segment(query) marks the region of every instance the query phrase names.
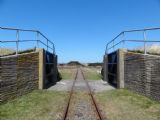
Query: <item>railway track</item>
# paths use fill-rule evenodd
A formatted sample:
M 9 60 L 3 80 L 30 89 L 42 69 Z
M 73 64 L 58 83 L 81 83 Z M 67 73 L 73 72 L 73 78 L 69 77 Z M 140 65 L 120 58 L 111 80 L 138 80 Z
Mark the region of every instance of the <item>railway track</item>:
M 75 73 L 75 78 L 72 85 L 67 103 L 62 120 L 103 120 L 103 116 L 102 116 L 97 104 L 87 80 L 85 80 L 85 77 L 81 68 L 77 68 L 76 75 Z

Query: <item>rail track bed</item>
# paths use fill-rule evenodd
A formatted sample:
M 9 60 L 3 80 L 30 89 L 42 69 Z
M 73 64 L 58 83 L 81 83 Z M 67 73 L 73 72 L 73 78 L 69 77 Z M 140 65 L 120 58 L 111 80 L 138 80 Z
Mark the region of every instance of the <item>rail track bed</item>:
M 96 102 L 94 98 L 90 87 L 87 81 L 84 77 L 83 72 L 81 69 L 82 68 L 78 68 L 75 76 L 75 80 L 74 81 L 71 89 L 69 98 L 67 102 L 66 108 L 62 120 L 103 120 L 102 116 Z

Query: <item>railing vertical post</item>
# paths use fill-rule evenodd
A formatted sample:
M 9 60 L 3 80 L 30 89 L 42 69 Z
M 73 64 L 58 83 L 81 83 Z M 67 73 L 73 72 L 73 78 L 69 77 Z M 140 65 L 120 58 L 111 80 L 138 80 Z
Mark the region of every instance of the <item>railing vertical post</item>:
M 146 35 L 146 31 L 144 29 L 143 33 L 144 39 L 144 54 L 147 54 L 146 45 L 146 38 L 147 40 Z
M 47 52 L 48 50 L 48 39 L 47 41 Z
M 16 55 L 18 55 L 19 45 L 19 30 L 17 30 L 16 33 Z
M 113 50 L 115 50 L 114 41 L 113 39 Z
M 125 46 L 125 32 L 123 32 L 122 36 L 123 44 L 123 49 Z
M 108 45 L 106 45 L 106 49 L 105 54 L 108 54 Z
M 53 43 L 53 54 L 55 54 L 55 50 L 54 45 Z
M 37 48 L 39 48 L 39 31 L 37 31 Z

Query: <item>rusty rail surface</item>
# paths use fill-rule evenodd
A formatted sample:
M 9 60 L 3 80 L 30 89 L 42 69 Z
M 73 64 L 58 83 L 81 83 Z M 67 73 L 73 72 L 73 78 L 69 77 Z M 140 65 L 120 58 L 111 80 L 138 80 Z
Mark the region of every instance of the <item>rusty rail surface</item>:
M 89 90 L 89 94 L 91 97 L 93 103 L 96 109 L 97 114 L 100 120 L 104 120 L 104 119 L 101 113 L 96 101 L 93 95 L 93 93 L 89 85 L 87 80 L 85 79 L 83 71 L 81 70 L 83 78 L 85 81 Z
M 73 83 L 71 90 L 69 93 L 70 93 L 69 98 L 67 102 L 67 105 L 65 109 L 64 114 L 62 118 L 62 120 L 66 120 L 66 119 L 68 112 L 69 108 L 72 95 L 74 91 L 73 90 L 77 77 L 78 71 L 78 69 L 77 69 L 75 77 Z
M 85 79 L 82 69 L 80 68 L 82 75 L 83 79 L 84 79 L 86 84 L 89 91 L 89 94 L 92 100 L 92 102 L 96 109 L 96 113 L 99 118 L 99 120 L 104 120 L 104 119 L 99 109 L 96 101 L 93 95 L 93 92 L 92 92 L 87 80 Z M 71 100 L 74 90 L 73 88 L 74 88 L 77 77 L 78 71 L 78 67 L 77 69 L 74 81 L 71 89 L 69 97 L 66 108 L 65 109 L 64 114 L 62 118 L 62 120 L 66 120 L 69 108 Z

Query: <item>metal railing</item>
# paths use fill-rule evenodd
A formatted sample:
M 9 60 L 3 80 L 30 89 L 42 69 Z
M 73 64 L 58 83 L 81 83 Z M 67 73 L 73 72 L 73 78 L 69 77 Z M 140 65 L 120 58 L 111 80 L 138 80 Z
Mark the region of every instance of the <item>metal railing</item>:
M 147 43 L 150 42 L 160 42 L 160 40 L 147 40 L 147 36 L 146 33 L 147 31 L 160 30 L 160 28 L 147 28 L 143 29 L 137 29 L 133 30 L 123 31 L 119 34 L 113 39 L 107 43 L 105 53 L 106 54 L 110 53 L 108 51 L 111 49 L 115 50 L 115 47 L 122 43 L 123 43 L 123 47 L 125 44 L 125 42 L 139 42 L 144 43 L 144 48 L 143 46 L 144 50 L 144 54 L 147 54 L 147 50 L 146 46 L 147 48 Z M 129 40 L 125 39 L 126 32 L 127 33 L 132 33 L 133 32 L 142 32 L 143 34 L 143 40 L 137 40 L 139 39 L 135 40 Z M 114 42 L 119 38 L 121 38 L 121 40 L 117 42 Z
M 0 31 L 3 30 L 8 31 L 6 30 L 11 31 L 15 31 L 16 33 L 16 39 L 14 40 L 0 40 L 0 43 L 16 43 L 16 55 L 18 55 L 19 47 L 19 43 L 22 42 L 36 42 L 37 46 L 36 44 L 36 47 L 39 48 L 39 43 L 44 45 L 47 49 L 48 52 L 49 48 L 52 52 L 53 50 L 53 54 L 57 54 L 55 52 L 55 47 L 54 43 L 47 38 L 44 34 L 37 30 L 28 30 L 24 29 L 12 28 L 0 27 Z M 32 40 L 34 39 L 30 40 L 32 39 L 27 39 L 23 40 L 25 39 L 20 39 L 20 37 L 19 37 L 21 32 L 28 32 L 35 33 L 35 35 L 36 39 Z M 46 41 L 43 41 L 39 38 L 41 37 Z

